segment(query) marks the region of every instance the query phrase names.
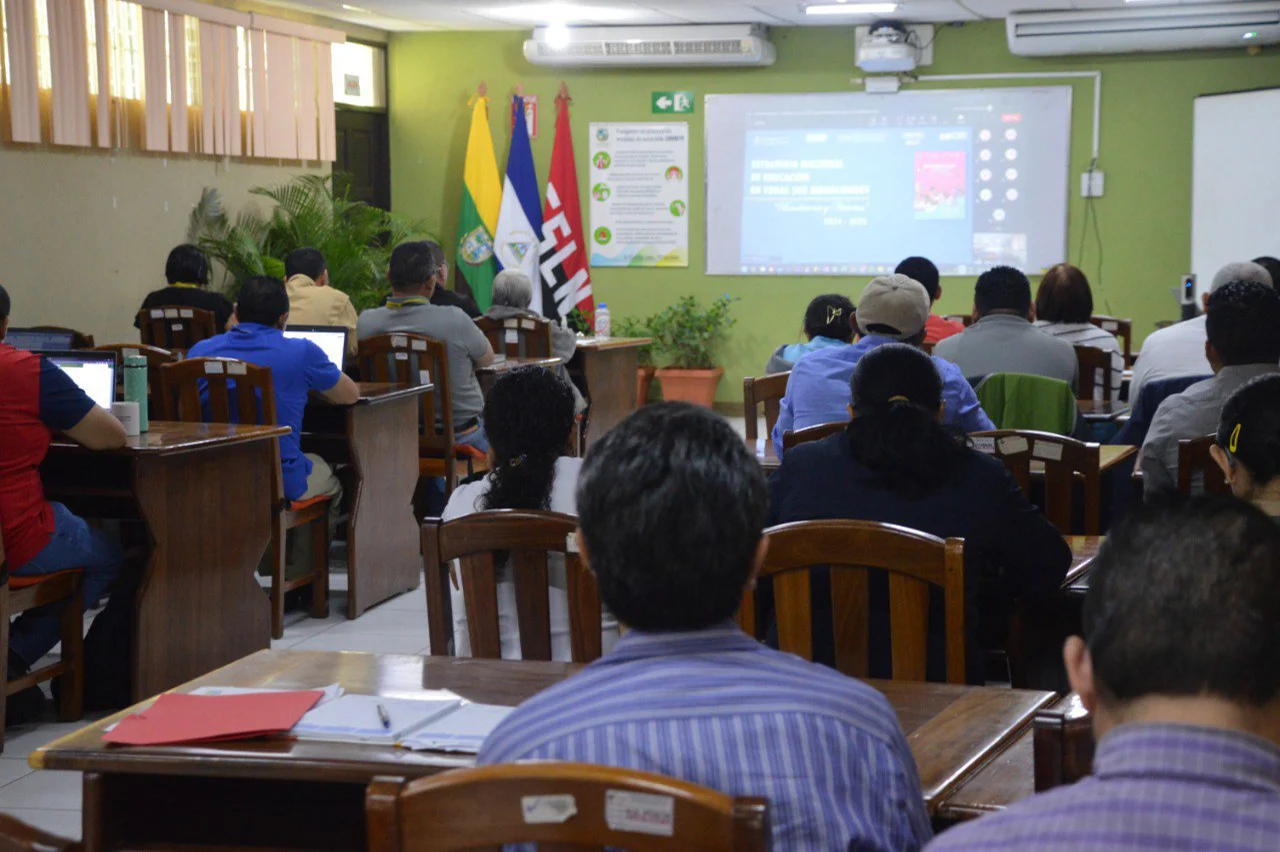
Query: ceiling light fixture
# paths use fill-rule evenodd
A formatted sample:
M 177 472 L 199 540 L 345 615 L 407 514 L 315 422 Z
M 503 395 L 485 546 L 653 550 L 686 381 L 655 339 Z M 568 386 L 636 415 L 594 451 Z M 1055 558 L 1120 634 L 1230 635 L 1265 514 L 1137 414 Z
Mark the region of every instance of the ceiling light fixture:
M 891 14 L 897 10 L 898 4 L 893 2 L 875 3 L 843 3 L 810 5 L 805 8 L 805 14 L 816 16 L 841 16 Z
M 559 50 L 566 48 L 570 44 L 571 38 L 571 33 L 569 28 L 564 22 L 557 22 L 547 26 L 545 38 L 547 44 L 552 48 Z

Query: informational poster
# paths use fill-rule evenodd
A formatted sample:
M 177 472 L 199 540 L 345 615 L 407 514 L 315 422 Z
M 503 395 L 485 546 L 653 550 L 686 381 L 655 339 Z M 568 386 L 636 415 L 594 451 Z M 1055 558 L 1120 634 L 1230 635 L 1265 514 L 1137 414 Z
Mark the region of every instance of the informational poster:
M 597 267 L 687 267 L 689 263 L 688 215 L 689 211 L 689 138 L 687 122 L 663 123 L 591 123 L 590 128 L 590 225 L 591 265 Z

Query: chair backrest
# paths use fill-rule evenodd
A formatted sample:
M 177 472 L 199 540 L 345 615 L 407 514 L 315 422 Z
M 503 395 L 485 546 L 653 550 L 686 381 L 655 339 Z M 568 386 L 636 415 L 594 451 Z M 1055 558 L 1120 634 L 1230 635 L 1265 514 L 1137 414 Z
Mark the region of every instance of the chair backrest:
M 961 322 L 966 328 L 972 325 L 973 321 L 972 314 L 949 314 L 943 315 L 943 319 L 950 321 Z
M 1076 534 L 1073 509 L 1076 482 L 1080 480 L 1083 490 L 1083 517 L 1080 522 L 1083 535 L 1099 535 L 1101 522 L 1100 445 L 1045 432 L 1009 430 L 997 430 L 970 434 L 975 448 L 999 459 L 1010 472 L 1028 500 L 1032 499 L 1032 465 L 1042 466 L 1046 517 L 1063 535 Z
M 846 430 L 849 424 L 848 420 L 830 423 L 820 424 L 793 431 L 789 430 L 783 432 L 783 452 L 796 446 L 808 442 L 821 440 L 833 435 L 838 434 Z
M 78 852 L 84 847 L 78 842 L 48 833 L 9 815 L 0 814 L 0 852 Z
M 1090 322 L 1096 326 L 1116 336 L 1121 342 L 1126 366 L 1132 366 L 1135 360 L 1132 351 L 1132 320 L 1113 317 L 1105 315 L 1094 315 L 1090 317 Z
M 757 377 L 744 377 L 743 382 L 744 414 L 745 420 L 745 437 L 749 440 L 757 440 L 759 436 L 758 426 L 759 406 L 763 403 L 766 426 L 766 435 L 770 435 L 780 414 L 780 403 L 785 394 L 791 372 L 784 372 Z
M 265 425 L 276 425 L 277 417 L 271 369 L 232 359 L 214 358 L 195 358 L 162 366 L 160 370 L 161 384 L 160 401 L 164 419 L 185 422 L 231 423 Z
M 428 518 L 422 525 L 422 548 L 427 591 L 430 655 L 448 655 L 453 623 L 449 586 L 453 560 L 458 560 L 472 654 L 476 658 L 501 659 L 497 593 L 498 571 L 506 563 L 514 581 L 522 658 L 528 660 L 552 660 L 548 554 L 561 553 L 565 562 L 572 662 L 585 663 L 601 657 L 601 604 L 595 577 L 583 564 L 576 547 L 577 518 L 551 512 L 491 509 L 446 522 Z
M 146 359 L 148 386 L 149 411 L 155 416 L 160 414 L 155 397 L 160 387 L 160 368 L 167 364 L 176 363 L 180 360 L 179 356 L 166 350 L 142 344 L 110 344 L 95 347 L 94 351 L 114 352 L 117 363 L 116 399 L 124 400 L 124 374 L 125 358 L 129 356 L 141 356 Z
M 1076 396 L 1068 382 L 1036 375 L 1009 373 L 990 374 L 975 386 L 975 393 L 984 410 L 999 429 L 1026 429 L 1068 435 L 1073 432 L 1078 414 Z
M 529 317 L 509 318 L 501 320 L 485 316 L 474 319 L 476 324 L 486 336 L 495 352 L 504 354 L 508 357 L 552 357 L 552 323 L 548 320 Z
M 400 778 L 375 778 L 366 790 L 366 820 L 369 852 L 450 852 L 524 843 L 545 844 L 538 848 L 586 850 L 617 848 L 638 852 L 679 849 L 707 852 L 762 852 L 769 847 L 770 829 L 767 801 L 759 797 L 737 797 L 661 775 L 592 764 L 537 762 L 488 766 L 450 771 L 406 783 Z
M 1113 397 L 1113 369 L 1112 353 L 1095 347 L 1074 345 L 1078 363 L 1078 378 L 1077 399 L 1093 401 L 1098 394 L 1103 401 L 1111 401 Z
M 74 329 L 57 326 L 46 325 L 42 326 L 30 326 L 29 330 L 43 332 L 69 332 L 72 336 L 72 342 L 71 346 L 72 350 L 93 349 L 95 346 L 95 340 L 93 336 Z
M 357 356 L 358 373 L 364 381 L 417 385 L 432 384 L 434 389 L 421 395 L 420 424 L 422 428 L 420 450 L 435 456 L 448 456 L 452 451 L 455 440 L 447 346 L 443 341 L 412 333 L 392 333 L 360 340 Z
M 946 678 L 951 683 L 965 683 L 965 622 L 964 543 L 962 539 L 942 539 L 896 525 L 850 520 L 825 520 L 790 523 L 765 530 L 769 550 L 760 577 L 772 581 L 780 650 L 813 660 L 810 570 L 829 565 L 836 667 L 849 676 L 866 677 L 869 671 L 869 616 L 868 569 L 880 569 L 888 572 L 892 669 L 893 679 L 924 681 L 926 676 L 930 586 L 942 587 L 945 602 Z M 738 620 L 746 633 L 757 635 L 754 593 L 748 590 L 741 605 Z
M 1095 746 L 1095 739 L 1090 716 L 1077 695 L 1073 694 L 1056 706 L 1038 711 L 1033 721 L 1034 784 L 1036 792 L 1075 782 L 1091 773 Z
M 215 316 L 212 312 L 196 308 L 180 307 L 162 307 L 138 311 L 137 318 L 142 343 L 164 349 L 184 352 L 197 343 L 218 333 Z
M 1180 439 L 1178 443 L 1178 490 L 1182 495 L 1191 496 L 1199 486 L 1205 494 L 1231 494 L 1231 489 L 1219 467 L 1210 454 L 1210 448 L 1216 443 L 1216 436 L 1210 435 L 1192 439 Z

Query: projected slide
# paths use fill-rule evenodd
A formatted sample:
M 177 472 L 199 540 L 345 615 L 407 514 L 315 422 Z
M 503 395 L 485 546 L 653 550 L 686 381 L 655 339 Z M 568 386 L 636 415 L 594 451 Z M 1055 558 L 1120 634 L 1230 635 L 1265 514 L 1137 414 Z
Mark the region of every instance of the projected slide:
M 931 257 L 945 275 L 970 275 L 1002 263 L 1034 272 L 1065 259 L 1071 89 L 1058 87 L 909 93 L 885 96 L 858 94 L 707 97 L 708 205 L 708 274 L 795 275 L 876 274 L 891 271 L 901 259 L 917 253 Z

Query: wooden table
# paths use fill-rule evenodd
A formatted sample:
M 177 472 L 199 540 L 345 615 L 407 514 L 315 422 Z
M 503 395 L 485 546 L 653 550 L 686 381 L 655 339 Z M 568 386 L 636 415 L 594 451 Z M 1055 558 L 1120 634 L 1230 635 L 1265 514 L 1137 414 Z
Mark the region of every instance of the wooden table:
M 581 369 L 585 377 L 590 419 L 586 439 L 588 448 L 636 409 L 637 381 L 640 348 L 653 342 L 648 338 L 586 338 L 577 341 L 577 350 L 570 364 Z
M 1082 595 L 1088 590 L 1089 575 L 1101 544 L 1105 541 L 1105 537 L 1091 536 L 1065 536 L 1072 551 L 1073 561 L 1062 584 L 1062 588 L 1070 594 Z
M 303 418 L 303 450 L 319 454 L 332 465 L 347 465 L 342 474 L 348 518 L 348 618 L 354 619 L 376 603 L 418 587 L 421 575 L 418 524 L 411 505 L 418 478 L 419 397 L 433 388 L 429 385 L 380 384 L 359 382 L 360 398 L 352 407 L 310 403 Z
M 562 365 L 564 361 L 557 357 L 520 357 L 508 356 L 504 359 L 495 361 L 490 367 L 479 368 L 475 371 L 483 394 L 486 398 L 496 380 L 506 373 L 519 367 L 530 366 L 536 366 L 549 369 Z
M 273 464 L 278 464 L 274 440 L 289 431 L 287 427 L 178 423 L 151 420 L 149 432 L 129 439 L 124 450 L 94 453 L 66 440 L 53 442 L 41 472 L 47 495 L 87 517 L 141 521 L 150 545 L 137 590 L 132 693 L 135 700 L 166 690 L 270 645 L 269 601 L 254 572 L 271 539 Z
M 1116 420 L 1121 416 L 1129 413 L 1132 407 L 1128 402 L 1122 402 L 1118 400 L 1105 401 L 1085 400 L 1078 400 L 1078 407 L 1083 418 L 1087 421 L 1109 421 Z
M 229 848 L 355 850 L 364 848 L 363 796 L 366 783 L 378 774 L 414 778 L 474 763 L 470 756 L 408 751 L 382 746 L 279 739 L 188 746 L 113 748 L 100 741 L 104 728 L 118 720 L 120 713 L 37 749 L 30 758 L 32 767 L 84 772 L 84 837 L 87 851 L 185 846 Z M 211 684 L 303 688 L 339 682 L 352 694 L 406 695 L 425 689 L 449 689 L 473 701 L 514 705 L 572 674 L 578 667 L 564 663 L 523 662 L 325 652 L 263 651 L 181 687 L 180 692 Z M 934 808 L 1026 729 L 1037 710 L 1054 700 L 1051 693 L 953 685 L 872 681 L 895 707 L 917 762 L 927 802 Z

